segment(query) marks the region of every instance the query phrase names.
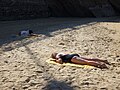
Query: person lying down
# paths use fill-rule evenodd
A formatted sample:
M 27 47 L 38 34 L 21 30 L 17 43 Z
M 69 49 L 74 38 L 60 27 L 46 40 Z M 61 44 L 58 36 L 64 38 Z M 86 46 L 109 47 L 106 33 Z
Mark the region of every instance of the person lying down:
M 106 64 L 110 65 L 108 61 L 107 60 L 95 59 L 91 59 L 82 57 L 78 54 L 71 54 L 57 53 L 52 53 L 51 58 L 54 59 L 55 62 L 60 64 L 67 63 L 72 63 L 82 65 L 88 65 L 103 69 L 107 68 L 106 69 L 108 68 Z
M 20 36 L 26 37 L 29 36 L 38 36 L 38 34 L 34 34 L 32 30 L 25 30 L 21 31 L 17 34 Z

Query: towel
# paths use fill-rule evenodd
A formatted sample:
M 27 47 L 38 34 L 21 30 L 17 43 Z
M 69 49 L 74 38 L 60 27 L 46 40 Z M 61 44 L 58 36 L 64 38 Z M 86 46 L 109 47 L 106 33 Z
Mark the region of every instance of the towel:
M 46 63 L 59 65 L 66 66 L 70 66 L 83 68 L 94 68 L 94 66 L 84 65 L 80 65 L 72 63 L 66 63 L 60 64 L 55 62 L 54 59 L 51 58 L 45 61 L 48 62 Z

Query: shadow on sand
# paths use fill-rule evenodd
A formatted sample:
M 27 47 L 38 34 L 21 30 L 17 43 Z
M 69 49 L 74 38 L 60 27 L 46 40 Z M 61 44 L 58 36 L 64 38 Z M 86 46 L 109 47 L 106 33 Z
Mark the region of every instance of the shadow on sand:
M 69 85 L 63 81 L 63 82 L 52 80 L 53 81 L 49 81 L 48 83 L 44 88 L 44 90 L 74 90 L 74 88 Z
M 31 59 L 34 60 L 34 61 L 36 65 L 37 66 L 41 69 L 44 73 L 43 72 L 44 77 L 51 79 L 50 82 L 48 79 L 47 83 L 43 89 L 44 90 L 74 90 L 74 87 L 71 87 L 69 83 L 66 83 L 66 81 L 57 81 L 52 73 L 49 72 L 49 74 L 46 69 L 49 68 L 48 66 L 43 64 L 44 63 L 41 63 L 38 57 L 36 57 L 35 53 L 33 52 L 35 51 L 33 51 L 27 46 L 23 44 L 23 48 L 24 46 L 26 50 Z M 45 68 L 41 67 L 44 66 L 45 66 Z M 39 73 L 38 74 L 39 76 Z
M 7 45 L 11 43 L 11 42 L 13 43 L 15 41 L 21 41 L 23 40 L 26 42 L 22 42 L 25 45 L 38 41 L 44 39 L 48 37 L 50 37 L 55 36 L 50 33 L 57 31 L 62 31 L 62 29 L 68 29 L 65 31 L 60 33 L 62 33 L 67 32 L 73 30 L 79 30 L 81 28 L 89 26 L 94 24 L 98 22 L 119 22 L 118 17 L 112 17 L 114 18 L 109 17 L 111 18 L 50 18 L 44 19 L 30 20 L 26 20 L 10 21 L 1 21 L 0 24 L 2 34 L 1 32 L 0 35 L 0 47 L 2 46 L 6 46 L 8 47 L 3 48 L 3 51 L 10 51 L 16 48 L 22 47 L 21 42 L 20 43 L 16 44 L 16 42 L 12 47 L 12 45 L 7 46 Z M 25 29 L 30 29 L 32 30 L 37 34 L 45 35 L 47 37 L 38 37 L 38 38 L 34 40 L 30 40 L 28 37 L 27 40 L 24 40 L 26 38 L 21 37 L 13 38 L 12 35 L 14 35 L 20 31 L 20 30 L 24 30 Z M 59 33 L 61 32 L 57 33 L 57 34 L 61 34 Z M 77 27 L 78 26 L 80 27 Z

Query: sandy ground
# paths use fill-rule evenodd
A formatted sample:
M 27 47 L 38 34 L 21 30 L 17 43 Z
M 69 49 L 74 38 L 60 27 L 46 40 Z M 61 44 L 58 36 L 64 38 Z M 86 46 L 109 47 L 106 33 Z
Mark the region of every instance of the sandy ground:
M 10 21 L 0 22 L 1 32 L 4 32 L 0 36 L 1 43 L 0 52 L 0 90 L 120 90 L 120 32 L 119 27 L 120 29 L 120 22 L 119 24 L 120 19 L 117 17 L 115 18 L 98 18 L 100 19 L 90 18 L 83 19 L 77 18 L 54 18 L 46 19 L 30 20 L 14 21 Z M 102 70 L 98 68 L 80 68 L 68 66 L 62 67 L 64 66 L 55 65 L 46 63 L 45 61 L 48 60 L 52 52 L 60 52 L 77 53 L 85 57 L 107 59 L 111 64 L 108 69 L 104 69 Z M 19 30 L 28 28 L 34 30 L 34 32 L 39 33 L 40 37 L 23 38 L 15 39 L 10 39 L 12 34 L 16 34 Z

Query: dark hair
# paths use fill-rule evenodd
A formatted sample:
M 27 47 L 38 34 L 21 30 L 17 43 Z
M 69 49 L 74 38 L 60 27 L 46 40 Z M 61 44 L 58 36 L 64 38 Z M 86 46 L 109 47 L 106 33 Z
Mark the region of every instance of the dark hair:
M 56 55 L 59 53 L 52 53 L 51 58 L 56 59 Z
M 21 32 L 19 32 L 18 35 L 21 36 Z
M 34 32 L 31 30 L 29 30 L 29 34 L 32 34 Z

